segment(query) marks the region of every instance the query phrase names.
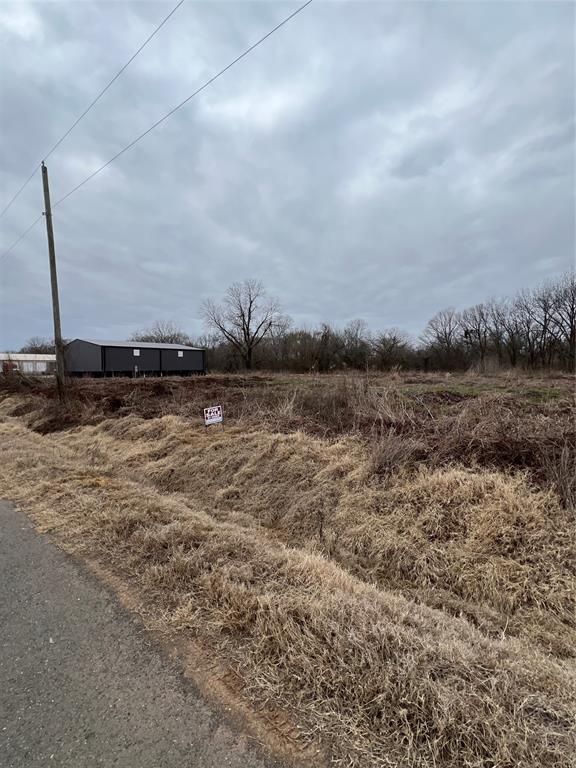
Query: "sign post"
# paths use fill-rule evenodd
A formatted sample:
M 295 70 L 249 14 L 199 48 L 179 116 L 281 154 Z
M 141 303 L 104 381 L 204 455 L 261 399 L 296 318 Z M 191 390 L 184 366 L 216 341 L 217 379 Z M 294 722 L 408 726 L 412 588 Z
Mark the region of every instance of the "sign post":
M 204 418 L 205 426 L 207 427 L 213 424 L 223 424 L 223 417 L 222 406 L 218 405 L 216 406 L 212 406 L 204 409 Z

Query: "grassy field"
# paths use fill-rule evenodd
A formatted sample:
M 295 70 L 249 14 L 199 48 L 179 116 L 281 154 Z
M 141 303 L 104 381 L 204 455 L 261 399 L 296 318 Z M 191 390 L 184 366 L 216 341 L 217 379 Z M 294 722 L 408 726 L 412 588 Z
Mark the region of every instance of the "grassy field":
M 22 503 L 43 530 L 53 531 L 66 549 L 92 561 L 133 594 L 146 623 L 167 636 L 200 644 L 230 670 L 229 686 L 250 707 L 284 712 L 298 735 L 287 739 L 297 746 L 311 739 L 321 751 L 312 763 L 348 766 L 558 766 L 576 766 L 576 486 L 574 378 L 496 377 L 396 374 L 387 376 L 211 376 L 188 379 L 76 381 L 68 408 L 58 408 L 48 382 L 14 379 L 3 381 L 0 398 L 0 476 L 4 495 Z M 223 404 L 226 422 L 223 429 L 202 427 L 201 408 Z

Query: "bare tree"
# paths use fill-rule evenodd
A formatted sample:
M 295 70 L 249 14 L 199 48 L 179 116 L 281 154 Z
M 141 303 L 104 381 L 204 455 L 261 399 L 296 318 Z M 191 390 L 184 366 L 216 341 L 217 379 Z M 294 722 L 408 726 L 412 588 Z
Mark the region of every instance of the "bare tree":
M 556 283 L 554 293 L 552 323 L 555 335 L 561 346 L 561 351 L 564 347 L 570 370 L 574 371 L 576 367 L 576 272 L 567 273 Z
M 411 352 L 409 335 L 397 328 L 390 328 L 377 335 L 373 342 L 372 348 L 376 366 L 382 370 L 388 370 L 396 366 L 401 365 L 406 357 Z
M 287 334 L 278 335 L 274 345 L 277 351 L 276 362 L 277 367 L 281 370 L 292 370 L 301 372 L 314 370 L 316 363 L 317 341 L 314 333 L 307 329 L 290 330 Z
M 423 334 L 423 340 L 430 350 L 437 358 L 441 365 L 450 367 L 455 364 L 461 340 L 461 325 L 459 313 L 451 307 L 438 312 L 428 323 Z
M 465 341 L 473 355 L 478 355 L 481 368 L 483 369 L 489 342 L 489 319 L 490 315 L 488 306 L 484 304 L 480 304 L 465 310 L 461 313 L 460 322 Z
M 504 365 L 506 348 L 505 343 L 505 331 L 502 320 L 503 308 L 502 301 L 492 298 L 486 303 L 487 318 L 489 341 L 489 345 L 496 356 L 500 366 Z
M 476 362 L 482 367 L 487 361 L 496 359 L 500 365 L 550 369 L 556 366 L 576 370 L 576 275 L 573 271 L 510 298 L 493 299 L 461 311 L 450 309 L 441 311 L 430 320 L 418 346 L 414 346 L 408 337 L 396 328 L 372 333 L 362 321 L 354 321 L 342 330 L 326 322 L 315 329 L 295 328 L 286 329 L 274 303 L 267 299 L 259 282 L 232 287 L 223 306 L 206 305 L 212 312 L 207 317 L 213 336 L 200 345 L 209 349 L 211 365 L 220 370 L 236 370 L 245 363 L 251 338 L 243 322 L 242 309 L 248 307 L 251 290 L 257 288 L 250 326 L 256 333 L 251 348 L 260 343 L 258 351 L 259 365 L 275 370 L 326 371 L 365 367 L 385 370 L 398 366 L 433 366 L 446 370 L 462 368 L 471 362 Z M 268 316 L 265 310 L 270 311 L 271 329 L 266 333 Z M 258 330 L 261 320 L 265 324 Z M 220 321 L 220 327 L 212 319 Z
M 203 303 L 202 311 L 206 325 L 215 331 L 235 348 L 241 356 L 246 369 L 251 370 L 253 363 L 254 351 L 265 338 L 286 329 L 291 321 L 280 313 L 277 302 L 269 297 L 260 281 L 252 279 L 232 284 L 228 289 L 221 305 L 209 300 Z
M 369 329 L 365 321 L 361 319 L 356 319 L 349 322 L 342 332 L 343 350 L 343 361 L 346 366 L 359 369 L 364 368 L 368 365 L 371 349 L 370 345 L 371 341 Z
M 316 343 L 315 363 L 314 367 L 321 372 L 325 372 L 342 367 L 344 344 L 342 335 L 327 322 L 323 322 L 315 333 Z
M 515 300 L 506 300 L 494 301 L 491 304 L 491 334 L 493 341 L 496 341 L 499 354 L 501 354 L 501 350 L 505 350 L 508 357 L 509 362 L 512 367 L 516 367 L 519 363 L 523 345 L 522 329 L 519 317 L 516 311 Z
M 43 337 L 31 337 L 20 350 L 21 353 L 38 354 L 55 354 L 55 346 L 54 341 Z
M 137 331 L 132 335 L 130 340 L 134 341 L 158 343 L 189 344 L 190 342 L 189 336 L 173 321 L 159 320 L 147 329 Z
M 551 283 L 546 283 L 533 291 L 520 294 L 521 309 L 526 318 L 526 327 L 530 328 L 534 349 L 539 358 L 541 367 L 547 367 L 551 366 L 556 345 L 558 340 L 554 333 L 554 316 L 556 293 L 556 286 Z
M 512 310 L 514 319 L 520 330 L 520 335 L 525 363 L 531 369 L 536 367 L 538 358 L 541 334 L 541 330 L 534 317 L 534 313 L 532 305 L 532 294 L 526 290 L 519 293 L 512 302 Z

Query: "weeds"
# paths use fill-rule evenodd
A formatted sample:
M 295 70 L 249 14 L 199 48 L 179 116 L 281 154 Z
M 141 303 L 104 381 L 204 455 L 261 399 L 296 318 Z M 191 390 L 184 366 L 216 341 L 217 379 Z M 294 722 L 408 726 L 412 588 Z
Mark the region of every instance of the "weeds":
M 386 480 L 402 470 L 414 465 L 425 457 L 426 453 L 425 445 L 415 439 L 402 437 L 392 430 L 387 434 L 382 435 L 377 439 L 370 443 L 370 447 L 374 471 L 378 476 Z
M 82 453 L 95 448 L 122 477 L 137 476 L 163 493 L 180 493 L 193 503 L 203 502 L 216 519 L 250 528 L 263 527 L 286 544 L 324 553 L 359 578 L 398 590 L 420 602 L 466 617 L 492 638 L 503 631 L 529 639 L 560 655 L 572 655 L 576 646 L 576 569 L 572 552 L 576 551 L 576 519 L 562 509 L 549 485 L 556 481 L 551 475 L 540 491 L 527 473 L 506 475 L 496 471 L 428 460 L 427 445 L 393 430 L 367 443 L 357 437 L 328 441 L 300 433 L 274 433 L 237 426 L 209 433 L 176 416 L 144 421 L 135 417 L 110 420 L 91 429 L 66 434 L 65 443 Z M 468 421 L 451 440 L 461 441 Z M 571 475 L 567 466 L 562 476 L 567 484 Z
M 289 545 L 322 551 L 363 580 L 400 590 L 418 600 L 468 617 L 493 637 L 503 631 L 529 638 L 560 655 L 572 654 L 576 645 L 576 565 L 572 556 L 576 548 L 576 519 L 561 508 L 553 491 L 536 490 L 522 473 L 510 476 L 493 471 L 447 467 L 432 469 L 423 466 L 407 473 L 406 458 L 413 459 L 419 447 L 393 435 L 380 445 L 376 458 L 357 438 L 331 442 L 297 433 L 286 435 L 230 428 L 216 435 L 192 430 L 174 416 L 155 422 L 128 420 L 100 425 L 93 433 L 70 436 L 67 441 L 81 450 L 96 444 L 120 472 L 135 473 L 163 492 L 176 492 L 195 502 L 202 500 L 218 520 L 239 522 L 246 527 L 263 526 Z M 375 459 L 380 473 L 374 475 Z
M 421 531 L 413 549 L 420 559 L 433 557 L 436 543 L 456 539 L 455 547 L 497 552 L 481 588 L 499 593 L 503 602 L 523 598 L 514 568 L 495 569 L 499 559 L 524 547 L 533 557 L 541 546 L 559 547 L 555 524 L 549 527 L 546 516 L 563 514 L 548 495 L 532 491 L 520 477 L 508 485 L 507 477 L 439 470 L 391 485 L 384 496 L 375 486 L 364 499 L 357 490 L 370 480 L 370 461 L 358 439 L 332 444 L 301 435 L 272 435 L 232 428 L 220 434 L 191 430 L 183 420 L 170 416 L 146 422 L 132 417 L 62 434 L 38 435 L 17 422 L 0 425 L 0 477 L 6 493 L 26 504 L 42 528 L 53 530 L 69 550 L 96 558 L 139 591 L 146 620 L 152 626 L 195 636 L 222 653 L 243 682 L 243 694 L 255 702 L 277 701 L 290 708 L 306 733 L 321 730 L 334 765 L 377 767 L 407 765 L 423 768 L 498 765 L 506 768 L 574 765 L 574 726 L 576 693 L 572 671 L 530 642 L 487 637 L 467 620 L 424 606 L 384 584 L 367 583 L 342 566 L 295 542 L 306 537 L 310 499 L 324 500 L 325 520 L 335 526 L 334 493 L 354 494 L 358 504 L 349 509 L 347 540 L 356 559 L 379 550 L 383 568 L 391 558 L 376 522 L 394 516 L 393 530 L 403 531 L 404 543 L 396 548 L 398 560 L 411 530 Z M 262 526 L 272 509 L 277 510 L 296 544 L 288 547 Z M 237 503 L 225 520 L 211 513 L 214 497 Z M 561 553 L 550 563 L 549 589 L 555 591 L 554 579 L 564 578 Z M 185 496 L 158 491 L 185 483 L 199 490 Z M 259 451 L 258 473 L 239 449 Z M 255 508 L 246 508 L 235 492 L 252 491 Z M 459 580 L 477 581 L 483 572 L 463 570 Z M 374 511 L 369 519 L 355 510 L 361 501 Z M 563 610 L 560 603 L 546 605 L 550 615 Z M 178 472 L 170 478 L 170 463 Z
M 542 458 L 543 468 L 547 477 L 555 488 L 564 507 L 572 512 L 576 512 L 576 450 L 574 446 L 566 442 L 554 452 L 542 451 Z
M 19 394 L 28 402 L 19 406 L 28 410 L 28 425 L 43 433 L 135 414 L 147 419 L 173 414 L 199 422 L 203 407 L 211 403 L 223 404 L 226 423 L 286 433 L 300 430 L 315 436 L 334 438 L 354 434 L 367 442 L 383 477 L 399 466 L 411 468 L 423 463 L 429 466 L 445 466 L 455 463 L 505 470 L 528 469 L 533 481 L 544 487 L 554 483 L 564 504 L 573 505 L 569 460 L 576 450 L 573 380 L 567 376 L 549 381 L 525 378 L 518 380 L 503 376 L 491 379 L 466 375 L 457 380 L 446 375 L 414 376 L 395 373 L 386 377 L 362 376 L 212 376 L 189 379 L 119 379 L 74 381 L 69 402 L 63 409 L 53 400 L 53 393 L 44 380 L 18 376 L 0 377 L 0 396 Z

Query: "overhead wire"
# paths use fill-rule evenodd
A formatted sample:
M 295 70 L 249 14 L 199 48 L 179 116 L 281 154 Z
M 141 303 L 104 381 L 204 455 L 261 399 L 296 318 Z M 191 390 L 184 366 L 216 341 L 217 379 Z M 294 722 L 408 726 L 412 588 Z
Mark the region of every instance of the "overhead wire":
M 43 158 L 44 163 L 62 143 L 80 122 L 84 118 L 127 68 L 167 22 L 178 9 L 183 4 L 185 0 L 180 0 L 170 12 L 158 25 L 122 67 L 97 95 L 60 138 Z M 0 213 L 0 218 L 4 215 L 30 182 L 41 165 L 41 162 L 37 163 L 32 172 L 13 196 Z
M 256 42 L 248 48 L 222 69 L 208 80 L 185 99 L 168 112 L 96 170 L 90 174 L 61 198 L 53 204 L 53 208 L 60 204 L 102 171 L 147 135 L 215 81 L 219 78 L 227 71 L 250 53 L 268 38 L 313 2 L 313 0 L 308 0 L 304 4 L 284 19 Z
M 0 255 L 0 259 L 1 259 L 8 255 L 21 241 L 36 225 L 43 217 L 43 214 L 40 214 L 32 223 L 4 252 Z
M 192 93 L 158 120 L 145 131 L 124 147 L 105 163 L 89 175 L 62 197 L 52 204 L 52 208 L 54 209 L 87 183 L 147 135 L 215 81 L 231 68 L 302 11 L 314 1 L 308 0 L 306 2 L 286 17 L 257 41 L 249 47 Z M 43 216 L 40 216 L 10 247 L 7 251 L 3 252 L 0 256 L 2 258 L 9 253 Z

